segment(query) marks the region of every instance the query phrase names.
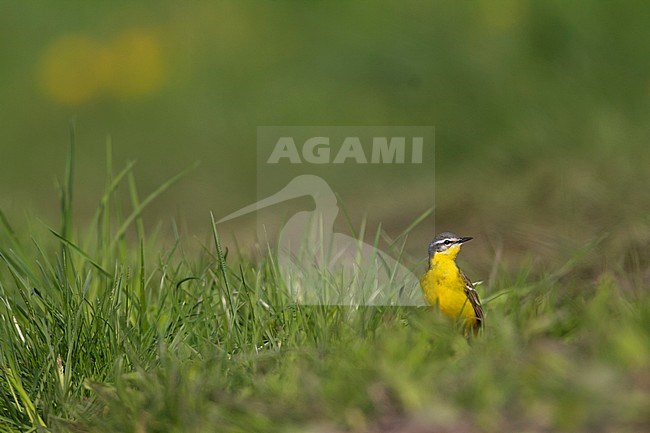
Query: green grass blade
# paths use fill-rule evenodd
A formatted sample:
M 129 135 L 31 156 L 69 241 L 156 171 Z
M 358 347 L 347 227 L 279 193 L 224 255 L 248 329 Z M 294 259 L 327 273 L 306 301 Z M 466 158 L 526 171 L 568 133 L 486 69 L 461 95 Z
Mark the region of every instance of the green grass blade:
M 77 245 L 52 229 L 48 228 L 49 231 L 56 237 L 66 246 L 70 247 L 74 250 L 79 254 L 93 266 L 103 274 L 109 278 L 113 278 L 112 274 L 105 269 L 94 260 L 84 251 Z
M 61 197 L 61 203 L 62 225 L 61 232 L 63 237 L 67 239 L 71 239 L 72 219 L 73 182 L 74 180 L 74 167 L 76 140 L 76 126 L 73 120 L 70 124 L 69 132 L 70 134 L 70 139 L 64 177 L 64 182 L 62 186 Z
M 146 207 L 161 194 L 178 181 L 198 166 L 198 162 L 188 168 L 182 171 L 165 182 L 142 201 L 124 221 L 115 234 L 112 242 L 110 246 L 110 250 L 113 251 L 119 241 L 124 235 L 135 219 L 138 218 Z

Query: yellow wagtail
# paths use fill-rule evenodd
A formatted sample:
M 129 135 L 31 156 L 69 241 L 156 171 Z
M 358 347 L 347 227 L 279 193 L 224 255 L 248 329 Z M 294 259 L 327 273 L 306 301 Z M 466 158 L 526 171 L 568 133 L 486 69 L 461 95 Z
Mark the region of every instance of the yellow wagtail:
M 484 313 L 478 295 L 472 283 L 458 267 L 455 261 L 463 243 L 473 239 L 469 237 L 460 237 L 452 233 L 444 232 L 435 237 L 431 242 L 428 249 L 429 259 L 429 269 L 420 280 L 426 301 L 431 305 L 437 305 L 444 314 L 455 320 L 464 319 L 464 328 L 476 331 L 483 325 Z

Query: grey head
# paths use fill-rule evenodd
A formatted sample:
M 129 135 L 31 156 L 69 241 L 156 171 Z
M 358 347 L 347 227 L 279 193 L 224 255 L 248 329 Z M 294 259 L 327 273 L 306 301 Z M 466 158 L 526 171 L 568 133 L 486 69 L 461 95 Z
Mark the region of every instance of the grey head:
M 435 253 L 439 252 L 443 252 L 452 246 L 457 244 L 461 244 L 470 240 L 474 238 L 470 237 L 461 237 L 453 233 L 449 232 L 443 232 L 438 235 L 433 239 L 429 245 L 428 250 L 430 259 Z

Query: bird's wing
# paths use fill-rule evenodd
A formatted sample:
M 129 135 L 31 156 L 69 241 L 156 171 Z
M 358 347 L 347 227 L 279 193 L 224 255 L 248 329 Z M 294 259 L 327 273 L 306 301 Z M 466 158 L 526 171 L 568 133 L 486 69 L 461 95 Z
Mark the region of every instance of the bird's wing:
M 465 274 L 461 270 L 460 273 L 464 281 L 465 285 L 465 294 L 474 310 L 477 320 L 477 328 L 483 325 L 484 313 L 478 294 L 474 288 L 473 284 Z

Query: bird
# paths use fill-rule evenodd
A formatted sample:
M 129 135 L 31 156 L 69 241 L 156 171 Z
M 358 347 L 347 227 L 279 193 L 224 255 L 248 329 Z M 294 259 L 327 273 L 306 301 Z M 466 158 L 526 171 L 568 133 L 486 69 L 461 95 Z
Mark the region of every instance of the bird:
M 426 302 L 430 305 L 436 306 L 447 316 L 462 323 L 465 331 L 472 331 L 476 333 L 484 324 L 484 312 L 478 295 L 473 284 L 459 268 L 456 263 L 456 258 L 461 249 L 461 245 L 474 238 L 470 237 L 461 237 L 449 232 L 443 232 L 433 238 L 428 247 L 429 263 L 428 269 L 422 277 L 420 282 Z

